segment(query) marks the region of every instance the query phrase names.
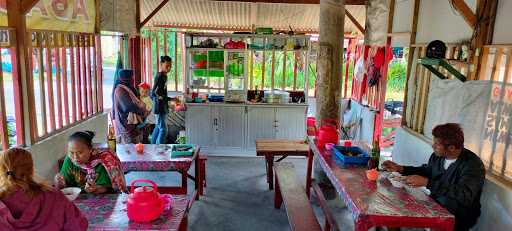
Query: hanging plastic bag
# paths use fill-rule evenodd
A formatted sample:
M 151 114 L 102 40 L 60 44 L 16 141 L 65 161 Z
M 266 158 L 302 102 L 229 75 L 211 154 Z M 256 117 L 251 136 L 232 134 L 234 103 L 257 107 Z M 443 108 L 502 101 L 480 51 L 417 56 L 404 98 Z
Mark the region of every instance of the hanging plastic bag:
M 364 58 L 361 56 L 357 61 L 354 67 L 354 72 L 355 78 L 359 81 L 361 81 L 363 78 L 365 73 L 364 62 Z

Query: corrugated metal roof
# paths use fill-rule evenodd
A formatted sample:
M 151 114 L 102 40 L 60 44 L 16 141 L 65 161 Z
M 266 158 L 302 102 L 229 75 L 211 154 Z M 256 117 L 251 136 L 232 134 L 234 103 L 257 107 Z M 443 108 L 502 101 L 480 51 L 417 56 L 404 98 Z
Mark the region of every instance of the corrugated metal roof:
M 311 4 L 291 4 L 269 3 L 259 3 L 224 1 L 190 0 L 170 0 L 148 23 L 146 26 L 156 26 L 183 27 L 215 29 L 250 30 L 253 24 L 257 27 L 271 27 L 275 30 L 289 30 L 290 25 L 294 31 L 317 32 L 319 25 L 319 5 Z M 364 26 L 365 18 L 365 6 L 355 5 L 345 6 L 355 18 Z M 157 7 L 161 0 L 144 0 L 141 9 L 141 18 L 143 19 L 148 15 Z M 345 23 L 345 33 L 358 33 L 357 29 L 347 17 Z

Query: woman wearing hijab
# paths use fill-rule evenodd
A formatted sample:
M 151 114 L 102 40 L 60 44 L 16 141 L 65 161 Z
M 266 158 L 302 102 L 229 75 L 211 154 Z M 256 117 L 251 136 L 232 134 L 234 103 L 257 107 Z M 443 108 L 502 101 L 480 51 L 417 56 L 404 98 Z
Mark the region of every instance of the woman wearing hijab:
M 112 114 L 114 115 L 116 135 L 117 142 L 122 144 L 131 143 L 140 143 L 142 140 L 142 132 L 138 124 L 143 122 L 143 118 L 147 116 L 150 113 L 146 109 L 145 105 L 139 98 L 138 92 L 134 86 L 133 79 L 133 70 L 124 69 L 119 71 L 119 77 L 114 86 L 113 101 Z

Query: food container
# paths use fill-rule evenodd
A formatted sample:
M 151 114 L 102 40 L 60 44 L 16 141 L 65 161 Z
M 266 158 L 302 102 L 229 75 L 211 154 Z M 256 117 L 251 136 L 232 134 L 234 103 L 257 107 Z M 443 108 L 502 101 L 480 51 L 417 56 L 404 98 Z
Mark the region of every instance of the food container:
M 338 146 L 333 147 L 333 151 L 336 157 L 345 164 L 359 165 L 366 166 L 370 158 L 367 152 L 360 148 L 355 146 L 350 147 Z M 355 156 L 351 156 L 350 154 L 355 154 Z
M 396 180 L 393 178 L 389 178 L 389 180 L 394 187 L 399 188 L 400 188 L 404 187 L 404 183 L 402 181 Z
M 193 145 L 187 144 L 176 144 L 172 146 L 171 156 L 174 157 L 190 156 L 193 155 L 194 151 L 195 151 Z
M 392 172 L 388 177 L 388 179 L 393 186 L 399 188 L 401 188 L 405 186 L 406 185 L 402 182 L 405 180 L 405 177 L 401 176 L 401 174 L 397 172 Z

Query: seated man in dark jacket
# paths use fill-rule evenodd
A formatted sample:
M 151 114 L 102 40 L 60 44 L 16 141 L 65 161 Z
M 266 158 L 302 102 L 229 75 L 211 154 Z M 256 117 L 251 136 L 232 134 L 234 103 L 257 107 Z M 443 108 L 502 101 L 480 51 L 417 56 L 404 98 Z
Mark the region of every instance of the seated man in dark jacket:
M 434 151 L 430 158 L 428 163 L 418 167 L 406 166 L 402 166 L 390 161 L 386 161 L 382 164 L 386 170 L 399 172 L 407 176 L 406 182 L 409 186 L 416 187 L 421 187 L 426 186 L 430 192 L 430 196 L 455 216 L 455 231 L 469 230 L 475 224 L 480 214 L 480 198 L 485 177 L 485 170 L 482 162 L 478 156 L 469 150 L 464 148 L 464 134 L 459 124 L 449 123 L 435 127 L 432 132 L 434 138 L 432 147 Z

